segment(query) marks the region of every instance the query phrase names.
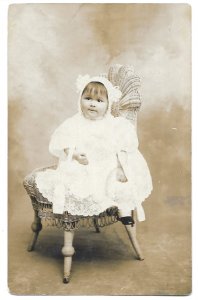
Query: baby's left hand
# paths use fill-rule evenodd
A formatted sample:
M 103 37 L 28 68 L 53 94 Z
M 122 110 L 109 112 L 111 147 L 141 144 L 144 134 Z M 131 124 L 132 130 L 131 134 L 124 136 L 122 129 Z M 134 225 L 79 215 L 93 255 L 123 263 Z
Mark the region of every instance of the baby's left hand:
M 120 169 L 118 166 L 117 171 L 117 175 L 116 173 L 117 177 L 117 180 L 121 182 L 127 182 L 128 181 L 121 167 Z

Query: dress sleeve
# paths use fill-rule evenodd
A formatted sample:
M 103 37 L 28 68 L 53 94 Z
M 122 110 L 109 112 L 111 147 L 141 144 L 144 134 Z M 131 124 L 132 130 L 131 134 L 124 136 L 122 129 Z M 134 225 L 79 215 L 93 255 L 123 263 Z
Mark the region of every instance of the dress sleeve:
M 131 122 L 121 117 L 119 117 L 116 123 L 116 131 L 117 145 L 117 149 L 118 153 L 120 151 L 133 152 L 138 149 L 138 145 L 139 145 L 137 136 L 135 128 L 133 124 L 131 124 Z
M 51 138 L 49 145 L 49 152 L 53 155 L 57 157 L 61 158 L 65 157 L 64 149 L 69 148 L 71 153 L 72 148 L 73 150 L 75 146 L 75 131 L 74 120 L 71 118 L 61 124 L 55 131 L 52 135 Z

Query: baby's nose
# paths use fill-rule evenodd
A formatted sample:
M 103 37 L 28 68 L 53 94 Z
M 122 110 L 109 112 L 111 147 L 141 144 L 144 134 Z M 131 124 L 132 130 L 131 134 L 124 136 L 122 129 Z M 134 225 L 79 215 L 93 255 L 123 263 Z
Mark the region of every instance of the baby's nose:
M 92 107 L 95 107 L 95 101 L 93 99 L 90 104 Z

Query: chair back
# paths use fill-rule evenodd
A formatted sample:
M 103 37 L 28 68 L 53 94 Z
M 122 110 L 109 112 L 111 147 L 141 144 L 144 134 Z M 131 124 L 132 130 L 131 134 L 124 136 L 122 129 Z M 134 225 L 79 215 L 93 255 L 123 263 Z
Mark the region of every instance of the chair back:
M 140 78 L 134 73 L 134 69 L 131 65 L 127 65 L 113 64 L 109 69 L 108 74 L 104 74 L 114 86 L 118 86 L 122 93 L 121 99 L 117 102 L 112 105 L 112 115 L 116 117 L 118 116 L 122 116 L 130 120 L 136 127 L 137 125 L 137 112 L 139 111 L 141 104 L 141 98 L 139 93 L 140 85 Z

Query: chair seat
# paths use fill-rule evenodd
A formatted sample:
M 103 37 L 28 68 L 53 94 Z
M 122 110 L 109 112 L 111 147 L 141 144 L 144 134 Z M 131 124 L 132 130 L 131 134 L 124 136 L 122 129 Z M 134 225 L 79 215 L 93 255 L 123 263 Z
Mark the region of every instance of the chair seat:
M 65 230 L 74 230 L 80 227 L 103 227 L 114 223 L 119 220 L 118 209 L 116 206 L 110 207 L 106 210 L 97 215 L 90 216 L 72 215 L 66 211 L 63 212 L 63 214 L 57 214 L 53 213 L 53 203 L 49 201 L 40 193 L 36 185 L 35 178 L 37 172 L 45 171 L 47 169 L 54 169 L 57 167 L 55 166 L 48 167 L 37 169 L 25 177 L 23 184 L 27 192 L 31 199 L 33 208 L 36 211 L 38 211 L 38 216 L 43 220 L 49 225 L 56 226 Z

